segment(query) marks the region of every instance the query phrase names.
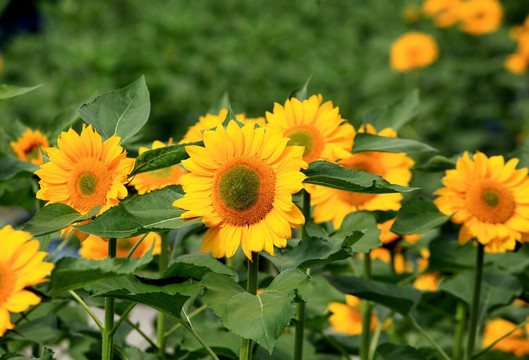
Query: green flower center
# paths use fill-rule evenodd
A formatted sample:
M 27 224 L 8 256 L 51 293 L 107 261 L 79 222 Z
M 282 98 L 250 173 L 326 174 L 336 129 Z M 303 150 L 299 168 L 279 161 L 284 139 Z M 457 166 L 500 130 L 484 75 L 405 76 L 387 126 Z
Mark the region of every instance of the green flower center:
M 490 190 L 486 190 L 488 191 L 483 192 L 482 198 L 485 204 L 490 207 L 495 207 L 499 204 L 500 200 L 500 196 L 494 191 Z
M 78 188 L 82 195 L 87 196 L 94 194 L 97 188 L 97 181 L 96 177 L 91 174 L 87 173 L 80 175 L 78 182 Z
M 26 156 L 29 161 L 39 159 L 40 152 L 38 147 L 37 146 L 32 148 L 26 153 Z
M 311 153 L 314 148 L 315 143 L 314 139 L 312 135 L 309 131 L 305 130 L 296 130 L 291 132 L 286 135 L 290 139 L 287 145 L 301 146 L 305 146 L 304 154 L 303 155 L 304 157 Z
M 169 177 L 172 173 L 173 170 L 172 167 L 165 167 L 167 168 L 156 169 L 158 170 L 149 171 L 148 174 L 150 177 L 157 178 L 164 178 Z
M 234 167 L 222 175 L 219 184 L 219 190 L 220 196 L 226 206 L 227 206 L 238 211 L 243 211 L 248 209 L 255 205 L 259 199 L 260 181 L 259 175 L 252 169 L 246 166 L 240 165 Z

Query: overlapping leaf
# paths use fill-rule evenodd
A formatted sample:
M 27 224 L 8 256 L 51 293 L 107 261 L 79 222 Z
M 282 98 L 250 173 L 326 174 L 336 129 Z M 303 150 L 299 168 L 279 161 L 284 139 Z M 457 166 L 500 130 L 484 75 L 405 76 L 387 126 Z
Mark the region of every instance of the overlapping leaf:
M 397 218 L 392 226 L 391 231 L 399 235 L 422 234 L 438 227 L 449 221 L 450 216 L 441 213 L 431 200 L 421 196 L 415 196 L 404 201 L 401 208 L 397 214 Z
M 130 175 L 132 176 L 141 173 L 155 170 L 178 164 L 183 160 L 189 157 L 189 156 L 185 150 L 185 146 L 194 145 L 202 145 L 202 142 L 192 142 L 194 143 L 172 145 L 160 148 L 149 150 L 144 152 L 137 157 L 134 167 Z
M 26 175 L 27 176 L 31 176 L 35 171 L 39 169 L 39 166 L 31 163 L 14 158 L 10 157 L 0 157 L 0 181 L 9 180 L 18 176 Z
M 208 254 L 188 254 L 177 257 L 168 267 L 162 277 L 165 278 L 171 277 L 188 278 L 192 278 L 200 281 L 204 275 L 210 272 L 213 272 L 226 275 L 233 277 L 235 272 L 229 267 L 225 265 L 213 258 Z
M 396 153 L 410 153 L 430 151 L 436 151 L 438 150 L 424 143 L 414 140 L 380 136 L 367 133 L 359 133 L 355 135 L 352 153 L 358 153 L 372 151 Z

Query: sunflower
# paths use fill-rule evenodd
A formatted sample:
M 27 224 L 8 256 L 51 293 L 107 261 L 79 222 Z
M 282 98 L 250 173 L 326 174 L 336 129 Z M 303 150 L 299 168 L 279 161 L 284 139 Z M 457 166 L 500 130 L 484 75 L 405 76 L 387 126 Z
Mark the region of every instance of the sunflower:
M 393 218 L 382 223 L 377 224 L 378 229 L 382 232 L 379 237 L 383 244 L 389 244 L 401 239 L 406 242 L 411 244 L 415 244 L 422 236 L 421 234 L 417 234 L 405 235 L 401 237 L 395 233 L 391 232 L 391 228 L 397 218 Z
M 135 187 L 139 194 L 145 194 L 145 193 L 156 189 L 160 189 L 166 186 L 180 184 L 180 177 L 186 173 L 184 170 L 177 165 L 173 165 L 165 168 L 159 169 L 138 174 L 131 180 L 130 185 Z M 162 148 L 167 145 L 157 140 L 152 143 L 152 149 Z M 139 154 L 149 150 L 147 147 L 139 147 Z M 171 140 L 168 144 L 171 145 Z
M 287 100 L 284 106 L 274 103 L 273 113 L 265 112 L 268 126 L 280 128 L 285 136 L 291 140 L 287 144 L 305 146 L 303 160 L 309 163 L 316 160 L 327 160 L 331 161 L 349 157 L 352 146 L 352 138 L 354 134 L 354 129 L 339 113 L 339 107 L 333 107 L 332 101 L 328 101 L 322 104 L 322 95 L 314 95 L 302 102 L 295 98 Z
M 271 254 L 275 253 L 273 246 L 284 247 L 291 236 L 291 227 L 299 228 L 305 222 L 301 212 L 292 201 L 291 195 L 301 190 L 305 175 L 300 172 L 300 168 L 307 165 L 302 161 L 303 147 L 287 146 L 288 139 L 282 137 L 282 132 L 278 129 L 254 128 L 253 124 L 247 124 L 241 129 L 234 121 L 230 121 L 226 129 L 219 125 L 215 131 L 204 131 L 204 147 L 187 145 L 186 150 L 191 157 L 181 163 L 190 173 L 183 176 L 182 181 L 185 196 L 172 204 L 187 211 L 181 215 L 185 219 L 203 216 L 202 220 L 209 229 L 203 237 L 201 252 L 211 252 L 214 257 L 233 256 L 240 244 L 247 257 L 251 259 L 251 252 L 266 251 Z
M 358 335 L 362 333 L 362 324 L 361 303 L 360 299 L 352 295 L 346 295 L 345 297 L 346 303 L 336 302 L 329 303 L 328 309 L 332 314 L 329 318 L 332 327 L 336 332 L 345 334 L 350 336 L 354 335 Z M 376 329 L 378 322 L 376 315 L 372 313 L 370 329 L 373 331 Z
M 435 17 L 434 22 L 436 26 L 441 27 L 447 27 L 452 25 L 458 21 L 458 10 L 461 4 L 461 0 L 426 0 L 422 6 L 422 10 L 426 17 Z
M 515 356 L 520 357 L 529 354 L 529 338 L 527 335 L 529 332 L 529 325 L 525 325 L 525 329 L 518 329 L 494 345 L 492 348 L 498 350 L 515 354 Z M 516 324 L 501 318 L 497 318 L 487 322 L 484 329 L 483 336 L 483 346 L 487 347 L 499 338 L 511 331 L 516 327 Z
M 35 173 L 40 179 L 40 189 L 35 196 L 39 199 L 46 200 L 50 203 L 64 203 L 84 214 L 96 205 L 103 205 L 102 212 L 119 203 L 119 199 L 125 198 L 128 193 L 124 184 L 127 179 L 127 174 L 131 171 L 134 161 L 126 158 L 126 153 L 119 143 L 121 139 L 115 135 L 103 142 L 101 137 L 89 124 L 88 128 L 84 125 L 80 136 L 72 128 L 67 132 L 62 132 L 57 141 L 58 148 L 50 147 L 47 152 L 51 161 L 41 166 Z
M 184 136 L 180 143 L 185 143 L 201 141 L 203 140 L 203 132 L 206 130 L 213 129 L 222 124 L 226 118 L 228 111 L 227 109 L 221 109 L 217 115 L 212 114 L 208 114 L 199 117 L 199 121 L 194 125 L 190 127 Z M 244 114 L 238 114 L 234 117 L 240 122 L 244 124 L 254 124 L 263 127 L 266 125 L 265 119 L 264 117 L 252 118 L 246 118 Z
M 103 259 L 108 257 L 108 239 L 93 235 L 88 235 L 85 240 L 81 243 L 81 247 L 79 250 L 80 257 L 91 259 Z M 154 243 L 153 255 L 160 254 L 161 250 L 161 239 L 160 235 L 154 232 L 149 232 L 140 244 L 132 254 L 131 258 L 139 258 L 149 251 Z M 140 240 L 143 235 L 130 238 L 123 238 L 117 239 L 116 257 L 125 257 L 133 246 Z
M 437 44 L 432 36 L 419 32 L 413 31 L 404 34 L 400 37 L 392 44 L 390 52 L 390 64 L 393 69 L 400 72 L 404 72 L 418 68 L 423 68 L 428 66 L 434 62 L 438 57 L 439 50 Z
M 15 153 L 18 159 L 30 162 L 36 165 L 40 165 L 44 163 L 42 156 L 40 152 L 39 147 L 45 152 L 48 147 L 49 147 L 49 143 L 45 135 L 38 130 L 34 131 L 28 128 L 16 142 L 10 142 L 11 147 Z
M 521 54 L 517 53 L 513 53 L 506 57 L 504 64 L 506 69 L 511 73 L 516 74 L 522 74 L 526 72 L 529 64 L 529 59 L 525 59 L 527 58 Z
M 500 2 L 496 0 L 470 0 L 461 3 L 459 10 L 460 26 L 461 30 L 472 35 L 480 35 L 496 31 L 500 27 L 503 15 L 503 9 Z
M 352 212 L 360 210 L 396 210 L 400 209 L 402 197 L 400 193 L 378 194 L 367 194 L 350 192 L 319 186 L 306 187 L 311 194 L 311 203 L 315 205 L 313 216 L 316 223 L 332 220 L 335 228 L 339 228 L 345 216 Z M 348 169 L 368 172 L 381 176 L 392 184 L 407 186 L 411 178 L 411 173 L 410 169 L 415 162 L 403 153 L 367 152 L 354 154 L 349 158 L 338 161 L 338 164 Z M 386 128 L 378 133 L 379 136 L 396 137 L 396 132 L 390 128 Z M 376 129 L 369 123 L 366 127 L 362 126 L 359 131 L 377 135 Z
M 41 283 L 54 267 L 51 263 L 41 262 L 48 253 L 38 251 L 39 243 L 37 240 L 31 240 L 32 236 L 30 233 L 23 231 L 17 231 L 8 225 L 0 229 L 0 255 L 0 278 L 0 337 L 8 330 L 14 328 L 14 324 L 11 323 L 9 312 L 18 313 L 27 310 L 29 306 L 37 304 L 42 300 L 31 291 L 25 290 L 25 287 Z
M 528 172 L 526 168 L 515 170 L 519 159 L 512 159 L 505 163 L 502 156 L 494 156 L 488 159 L 483 153 L 477 152 L 472 159 L 466 151 L 462 158 L 458 159 L 455 169 L 447 171 L 442 181 L 444 187 L 437 190 L 434 194 L 440 196 L 435 199 L 435 203 L 441 212 L 448 215 L 454 214 L 451 219 L 454 223 L 463 224 L 459 233 L 459 240 L 462 245 L 472 238 L 476 238 L 479 243 L 485 245 L 485 250 L 489 252 L 503 252 L 514 249 L 517 240 L 522 241 L 522 234 L 529 232 L 529 181 L 527 177 Z

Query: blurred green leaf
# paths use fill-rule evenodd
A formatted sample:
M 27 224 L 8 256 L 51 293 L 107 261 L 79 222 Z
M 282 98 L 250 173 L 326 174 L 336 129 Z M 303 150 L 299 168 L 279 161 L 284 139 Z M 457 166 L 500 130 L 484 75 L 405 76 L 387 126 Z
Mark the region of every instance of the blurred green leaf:
M 53 203 L 43 207 L 36 213 L 34 217 L 24 224 L 23 230 L 29 232 L 34 236 L 39 236 L 49 234 L 65 228 L 77 222 L 87 220 L 97 215 L 101 208 L 100 205 L 93 208 L 86 214 L 84 215 L 67 205 L 60 203 Z
M 529 168 L 529 138 L 528 138 L 519 146 L 512 152 L 507 156 L 510 158 L 518 158 L 519 162 L 517 168 Z
M 176 229 L 199 223 L 201 223 L 200 219 L 184 220 L 179 217 L 184 211 L 172 206 L 173 201 L 183 196 L 177 192 L 177 186 L 169 186 L 158 190 L 155 190 L 127 201 L 120 204 L 109 209 L 89 223 L 84 225 L 76 226 L 78 230 L 84 233 L 111 238 L 125 238 L 135 236 L 152 231 L 163 231 Z
M 149 118 L 150 108 L 150 102 L 149 93 L 143 75 L 133 83 L 121 89 L 110 92 L 99 96 L 91 102 L 81 106 L 79 110 L 79 114 L 83 120 L 89 124 L 93 125 L 105 140 L 116 134 L 121 138 L 121 144 L 125 143 L 142 128 Z
M 430 151 L 438 151 L 438 150 L 424 143 L 415 140 L 396 138 L 380 136 L 367 133 L 356 133 L 354 140 L 354 144 L 352 153 L 358 153 L 372 151 L 396 153 L 410 153 Z
M 9 180 L 17 176 L 32 176 L 34 172 L 40 168 L 39 166 L 26 161 L 25 161 L 10 157 L 0 157 L 0 181 Z
M 339 165 L 325 161 L 316 161 L 309 164 L 309 168 L 303 171 L 307 177 L 303 182 L 352 192 L 376 194 L 403 192 L 410 192 L 417 189 L 414 188 L 391 184 L 379 176 L 366 172 L 350 170 Z
M 445 157 L 440 155 L 436 155 L 430 159 L 426 164 L 416 166 L 412 169 L 419 171 L 427 173 L 433 173 L 444 172 L 448 170 L 455 169 L 456 163 L 451 160 Z
M 475 262 L 475 246 L 470 242 L 464 245 L 460 245 L 458 241 L 453 239 L 443 238 L 442 237 L 432 240 L 429 244 L 430 255 L 428 269 L 435 271 L 443 271 L 448 272 L 459 271 L 473 267 Z
M 178 164 L 183 160 L 188 158 L 189 156 L 185 150 L 186 146 L 194 145 L 203 146 L 203 142 L 193 142 L 195 143 L 180 144 L 163 147 L 146 151 L 139 155 L 136 159 L 134 167 L 130 175 L 131 176 L 141 173 L 155 170 Z
M 44 85 L 42 84 L 31 87 L 20 87 L 12 85 L 2 84 L 0 84 L 0 101 L 2 101 L 19 96 L 34 90 Z
M 222 274 L 233 277 L 235 276 L 234 271 L 229 267 L 223 264 L 216 259 L 212 258 L 210 254 L 186 254 L 178 257 L 173 261 L 171 263 L 162 276 L 164 278 L 172 277 L 187 278 L 192 278 L 200 281 L 204 275 L 210 272 Z
M 451 216 L 445 215 L 439 211 L 433 202 L 428 198 L 421 196 L 415 196 L 403 201 L 401 209 L 398 211 L 396 219 L 390 230 L 399 235 L 422 234 L 438 227 L 449 221 Z
M 403 98 L 387 106 L 375 109 L 365 114 L 363 118 L 363 123 L 373 125 L 376 129 L 378 131 L 389 127 L 396 131 L 397 131 L 408 122 L 416 115 L 419 104 L 419 91 L 416 89 Z
M 295 98 L 301 102 L 302 102 L 307 99 L 307 92 L 308 86 L 312 78 L 311 74 L 309 77 L 301 88 L 295 90 L 290 94 L 288 98 L 290 99 Z
M 401 360 L 425 360 L 422 354 L 414 348 L 408 345 L 394 344 L 390 343 L 386 343 L 378 346 L 375 355 L 374 360 L 392 360 L 396 359 Z

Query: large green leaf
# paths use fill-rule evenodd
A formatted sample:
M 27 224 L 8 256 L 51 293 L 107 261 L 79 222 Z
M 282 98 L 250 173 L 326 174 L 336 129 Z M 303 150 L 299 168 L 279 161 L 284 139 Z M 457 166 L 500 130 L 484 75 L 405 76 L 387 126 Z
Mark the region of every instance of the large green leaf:
M 367 124 L 372 124 L 378 131 L 389 127 L 397 131 L 417 114 L 417 111 L 419 103 L 419 91 L 416 89 L 403 98 L 387 106 L 375 109 L 365 114 L 362 121 Z
M 35 236 L 38 236 L 52 233 L 61 230 L 74 223 L 87 220 L 97 215 L 101 208 L 101 206 L 97 206 L 91 209 L 88 213 L 84 215 L 67 205 L 60 203 L 53 203 L 43 207 L 37 212 L 33 218 L 24 225 L 23 230 L 29 232 Z
M 351 294 L 363 299 L 370 300 L 385 306 L 406 316 L 417 304 L 420 300 L 421 296 L 421 292 L 411 287 L 405 286 L 399 286 L 388 283 L 349 276 L 340 276 L 338 277 L 326 276 L 327 280 L 336 288 L 346 294 Z
M 183 160 L 189 157 L 189 156 L 185 150 L 185 146 L 196 145 L 202 146 L 203 142 L 195 142 L 193 143 L 172 145 L 170 146 L 154 149 L 146 151 L 139 155 L 136 159 L 134 168 L 130 175 L 132 176 L 141 173 L 171 166 L 179 163 Z
M 32 176 L 35 171 L 39 169 L 39 166 L 29 162 L 10 157 L 0 157 L 0 181 L 9 180 L 17 176 L 21 176 L 23 175 L 28 176 Z
M 81 288 L 102 280 L 120 276 L 132 274 L 146 266 L 152 259 L 152 251 L 150 251 L 139 259 L 119 258 L 108 258 L 100 260 L 66 257 L 59 259 L 54 268 L 51 275 L 50 290 L 50 295 L 56 295 L 66 291 Z
M 408 345 L 396 344 L 390 343 L 386 343 L 378 346 L 376 352 L 374 360 L 396 360 L 394 359 L 403 360 L 424 360 L 424 356 L 418 351 L 414 348 Z
M 457 163 L 445 157 L 440 155 L 436 155 L 430 159 L 426 164 L 416 166 L 412 169 L 419 171 L 427 173 L 431 173 L 444 172 L 448 170 L 455 169 Z
M 475 262 L 475 246 L 470 242 L 462 246 L 456 239 L 450 239 L 441 237 L 433 240 L 429 243 L 430 254 L 428 269 L 434 271 L 438 271 L 451 272 L 465 270 L 473 267 Z
M 150 100 L 149 93 L 143 76 L 133 83 L 121 89 L 117 90 L 98 96 L 95 100 L 80 107 L 79 112 L 81 118 L 89 124 L 93 125 L 105 140 L 116 134 L 121 137 L 121 143 L 124 143 L 139 131 L 147 121 L 150 113 Z
M 204 275 L 210 272 L 213 272 L 226 275 L 233 277 L 235 276 L 233 269 L 223 264 L 216 259 L 212 258 L 210 254 L 186 254 L 178 257 L 171 263 L 163 274 L 163 278 L 173 277 L 186 278 L 192 278 L 200 281 Z
M 91 234 L 103 237 L 116 238 L 125 238 L 135 236 L 152 231 L 163 231 L 180 228 L 199 223 L 201 219 L 185 220 L 179 218 L 183 211 L 172 206 L 173 201 L 183 196 L 177 190 L 177 186 L 169 186 L 162 189 L 156 190 L 122 203 L 116 206 L 111 208 L 87 224 L 75 227 L 84 233 Z
M 147 280 L 141 280 L 135 276 L 129 275 L 103 280 L 87 287 L 87 290 L 94 296 L 111 297 L 130 301 L 147 305 L 159 311 L 161 311 L 177 319 L 181 319 L 181 310 L 187 300 L 191 297 L 195 297 L 202 291 L 202 287 L 198 283 L 189 281 L 182 283 L 162 285 L 158 284 L 149 284 Z
M 325 161 L 316 161 L 309 164 L 309 168 L 303 171 L 307 177 L 304 181 L 304 183 L 319 185 L 352 192 L 376 194 L 403 192 L 409 192 L 417 189 L 398 185 L 391 184 L 379 176 L 366 172 L 350 170 L 339 165 Z
M 54 142 L 62 131 L 67 131 L 70 126 L 71 126 L 79 119 L 78 106 L 72 105 L 65 109 L 54 118 L 48 126 L 46 132 L 48 139 Z
M 207 289 L 203 297 L 204 301 L 221 319 L 225 327 L 241 337 L 254 340 L 270 352 L 272 351 L 275 343 L 294 315 L 295 311 L 292 303 L 295 287 L 305 287 L 306 285 L 299 275 L 299 270 L 295 270 L 276 280 L 270 286 L 271 290 L 267 289 L 258 295 L 252 295 L 248 293 L 230 277 L 210 272 L 204 276 L 201 283 Z
M 43 84 L 38 85 L 31 87 L 20 87 L 12 85 L 2 84 L 0 84 L 0 101 L 2 101 L 19 96 L 34 90 L 42 86 Z
M 358 153 L 372 151 L 398 153 L 409 153 L 429 151 L 438 151 L 438 150 L 424 143 L 415 140 L 396 138 L 380 136 L 367 133 L 359 133 L 355 135 L 352 153 Z
M 401 209 L 398 211 L 396 220 L 392 226 L 391 231 L 399 235 L 422 234 L 438 227 L 449 221 L 450 216 L 441 213 L 431 200 L 422 196 L 415 196 L 403 201 Z

